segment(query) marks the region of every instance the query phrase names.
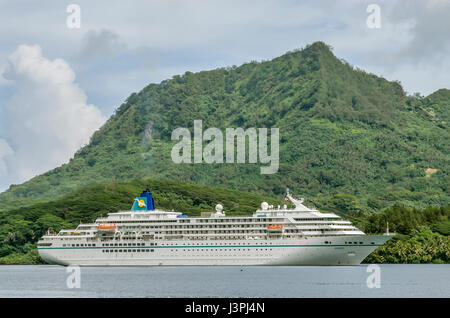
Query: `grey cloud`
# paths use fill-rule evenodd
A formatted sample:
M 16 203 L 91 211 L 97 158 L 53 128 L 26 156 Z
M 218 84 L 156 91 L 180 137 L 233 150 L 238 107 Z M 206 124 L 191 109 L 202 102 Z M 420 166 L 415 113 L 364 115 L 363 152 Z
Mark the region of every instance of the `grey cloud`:
M 121 53 L 126 49 L 126 45 L 119 39 L 119 35 L 115 32 L 111 30 L 105 29 L 99 30 L 89 30 L 85 35 L 83 39 L 81 49 L 79 53 L 79 57 L 84 60 L 97 59 L 102 59 L 111 56 L 117 55 Z
M 446 56 L 450 53 L 450 1 L 421 1 L 417 0 L 415 1 L 399 2 L 389 13 L 389 17 L 393 23 L 399 23 L 407 21 L 411 21 L 411 27 L 409 31 L 411 38 L 408 44 L 397 51 L 397 56 L 407 60 L 403 62 L 411 62 L 416 63 L 428 59 L 433 59 L 433 63 L 439 63 L 441 57 Z

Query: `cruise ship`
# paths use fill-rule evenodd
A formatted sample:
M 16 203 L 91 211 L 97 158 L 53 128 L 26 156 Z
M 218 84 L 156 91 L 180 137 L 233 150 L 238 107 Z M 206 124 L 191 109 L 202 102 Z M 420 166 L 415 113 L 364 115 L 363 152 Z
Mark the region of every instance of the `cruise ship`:
M 316 209 L 305 206 L 302 199 L 296 199 L 290 195 L 288 189 L 285 201 L 290 201 L 294 207 L 290 208 L 285 204 L 275 207 L 265 202 L 252 215 L 238 216 L 226 216 L 221 204 L 217 204 L 215 211 L 201 213 L 200 217 L 190 217 L 181 212 L 157 210 L 151 191 L 145 190 L 135 199 L 131 210 L 110 213 L 105 217 L 99 218 L 93 223 L 78 225 L 76 229 L 60 230 L 57 234 L 49 232 L 40 239 L 37 245 L 40 256 L 47 262 L 52 264 L 86 266 L 153 266 L 206 265 L 358 265 L 373 251 L 394 236 L 387 233 L 380 235 L 368 235 L 334 213 L 322 213 Z

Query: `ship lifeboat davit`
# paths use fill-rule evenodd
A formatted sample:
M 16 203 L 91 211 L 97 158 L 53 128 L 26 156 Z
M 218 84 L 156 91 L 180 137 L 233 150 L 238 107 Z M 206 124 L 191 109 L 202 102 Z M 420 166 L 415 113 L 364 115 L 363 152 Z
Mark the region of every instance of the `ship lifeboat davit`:
M 115 226 L 117 225 L 107 224 L 99 224 L 98 226 L 98 230 L 107 231 L 115 231 L 117 227 Z

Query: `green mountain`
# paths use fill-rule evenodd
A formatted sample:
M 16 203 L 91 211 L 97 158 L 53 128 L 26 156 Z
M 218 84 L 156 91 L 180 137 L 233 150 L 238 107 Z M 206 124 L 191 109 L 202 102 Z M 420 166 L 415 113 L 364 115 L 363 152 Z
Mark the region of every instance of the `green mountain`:
M 311 200 L 317 207 L 340 212 L 377 211 L 396 203 L 417 207 L 449 204 L 448 175 L 450 146 L 449 119 L 450 90 L 442 89 L 426 97 L 406 95 L 400 84 L 362 71 L 335 57 L 325 43 L 317 42 L 301 50 L 293 51 L 272 60 L 195 73 L 188 72 L 157 84 L 150 84 L 138 93 L 133 93 L 100 130 L 93 135 L 89 144 L 78 151 L 70 162 L 20 185 L 14 185 L 0 195 L 0 211 L 55 198 L 87 185 L 147 178 L 225 187 L 277 197 L 281 197 L 286 188 Z M 171 150 L 176 142 L 171 140 L 171 134 L 178 126 L 193 129 L 194 120 L 203 120 L 203 130 L 217 126 L 223 133 L 227 127 L 280 128 L 280 166 L 277 174 L 260 174 L 261 164 L 205 164 L 174 164 L 171 159 Z

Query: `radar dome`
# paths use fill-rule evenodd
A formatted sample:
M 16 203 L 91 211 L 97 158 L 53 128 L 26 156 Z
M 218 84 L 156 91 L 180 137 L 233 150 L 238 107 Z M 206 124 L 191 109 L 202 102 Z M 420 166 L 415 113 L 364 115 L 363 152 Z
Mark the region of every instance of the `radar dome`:
M 270 205 L 266 202 L 262 202 L 261 207 L 262 210 L 267 210 L 269 206 Z
M 215 208 L 217 212 L 222 212 L 223 208 L 224 207 L 220 204 L 217 204 Z

